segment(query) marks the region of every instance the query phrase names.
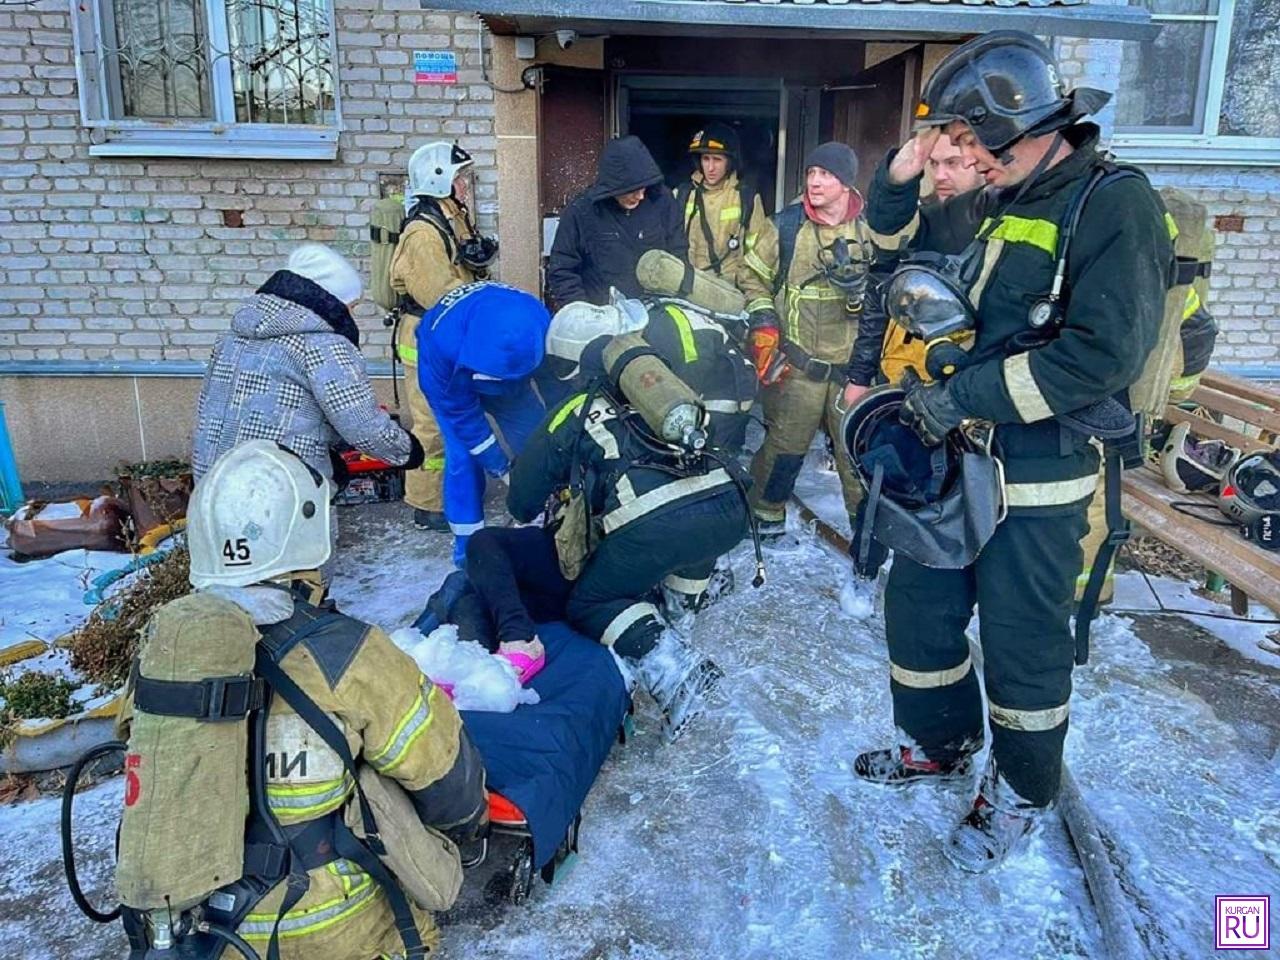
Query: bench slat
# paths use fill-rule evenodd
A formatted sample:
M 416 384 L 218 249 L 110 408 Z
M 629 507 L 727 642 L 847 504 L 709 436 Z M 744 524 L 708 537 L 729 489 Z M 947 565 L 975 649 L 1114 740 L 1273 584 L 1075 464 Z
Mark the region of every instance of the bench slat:
M 1211 498 L 1175 494 L 1163 486 L 1153 470 L 1145 469 L 1126 471 L 1124 481 L 1124 507 L 1126 515 L 1161 540 L 1222 576 L 1256 601 L 1280 613 L 1280 554 L 1263 550 L 1247 542 L 1232 528 L 1220 527 L 1179 512 L 1169 505 L 1172 500 L 1200 500 L 1212 506 Z
M 1257 383 L 1210 370 L 1206 370 L 1202 375 L 1200 382 L 1203 386 L 1276 409 L 1280 409 L 1280 392 L 1273 388 L 1269 388 Z
M 1280 413 L 1257 406 L 1248 401 L 1211 388 L 1199 386 L 1192 395 L 1193 401 L 1215 411 L 1227 414 L 1237 419 L 1261 428 L 1272 435 L 1280 434 Z
M 1185 422 L 1192 425 L 1192 432 L 1199 437 L 1220 440 L 1247 453 L 1272 449 L 1271 445 L 1174 406 L 1168 406 L 1166 410 L 1166 418 L 1169 422 L 1178 423 Z

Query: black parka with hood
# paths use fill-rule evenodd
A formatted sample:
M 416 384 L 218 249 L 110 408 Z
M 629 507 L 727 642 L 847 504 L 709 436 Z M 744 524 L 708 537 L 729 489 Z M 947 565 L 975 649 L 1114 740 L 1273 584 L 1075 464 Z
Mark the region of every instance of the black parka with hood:
M 611 285 L 628 297 L 640 297 L 642 292 L 634 273 L 640 255 L 651 249 L 663 249 L 685 260 L 688 248 L 680 212 L 672 194 L 663 184 L 662 173 L 639 137 L 631 136 L 609 141 L 601 154 L 596 182 L 567 206 L 561 215 L 547 270 L 548 292 L 557 307 L 576 300 L 605 305 Z M 614 198 L 644 187 L 647 195 L 634 210 L 624 210 Z

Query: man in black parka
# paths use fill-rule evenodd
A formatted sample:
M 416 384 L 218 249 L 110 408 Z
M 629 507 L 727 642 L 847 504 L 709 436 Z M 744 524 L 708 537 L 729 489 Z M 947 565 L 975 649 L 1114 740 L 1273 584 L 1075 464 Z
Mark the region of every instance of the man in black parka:
M 636 278 L 635 269 L 642 254 L 651 249 L 662 249 L 684 260 L 687 254 L 687 242 L 680 213 L 672 193 L 665 187 L 661 171 L 639 137 L 629 136 L 608 141 L 601 154 L 596 181 L 590 188 L 570 202 L 561 215 L 547 270 L 548 293 L 557 307 L 575 301 L 608 304 L 610 286 L 629 298 L 644 294 Z

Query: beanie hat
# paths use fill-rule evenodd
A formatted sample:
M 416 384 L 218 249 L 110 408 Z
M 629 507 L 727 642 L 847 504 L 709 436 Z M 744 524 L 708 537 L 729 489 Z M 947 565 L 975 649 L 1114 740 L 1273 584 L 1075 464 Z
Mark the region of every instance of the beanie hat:
M 349 305 L 360 299 L 362 292 L 362 281 L 354 267 L 342 256 L 330 248 L 321 244 L 310 243 L 299 246 L 291 255 L 286 265 L 287 270 L 315 283 L 344 305 Z
M 816 166 L 831 172 L 846 187 L 854 190 L 858 167 L 857 157 L 853 149 L 846 144 L 836 141 L 829 141 L 814 148 L 805 159 L 805 171 Z

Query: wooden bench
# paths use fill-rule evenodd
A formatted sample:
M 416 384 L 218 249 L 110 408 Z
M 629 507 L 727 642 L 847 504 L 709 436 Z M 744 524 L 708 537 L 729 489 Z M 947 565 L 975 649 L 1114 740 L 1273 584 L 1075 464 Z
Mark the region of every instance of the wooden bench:
M 1214 506 L 1217 497 L 1209 494 L 1178 494 L 1166 487 L 1158 467 L 1150 465 L 1126 472 L 1123 485 L 1125 513 L 1135 524 L 1219 576 L 1229 585 L 1233 612 L 1246 616 L 1250 597 L 1280 614 L 1280 552 L 1267 551 L 1244 539 L 1234 528 L 1218 526 L 1172 507 L 1174 501 L 1197 501 Z M 1248 453 L 1275 448 L 1280 437 L 1280 392 L 1219 373 L 1206 372 L 1190 400 L 1208 415 L 1171 405 L 1165 409 L 1168 422 L 1190 422 L 1193 434 L 1206 439 L 1219 439 Z M 1207 509 L 1206 516 L 1217 516 Z

